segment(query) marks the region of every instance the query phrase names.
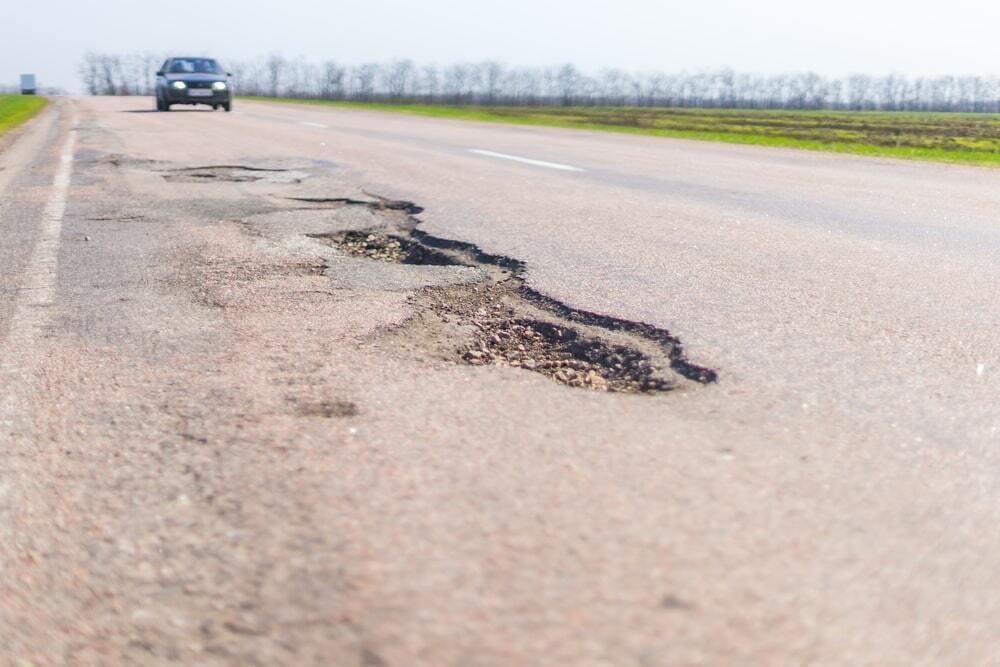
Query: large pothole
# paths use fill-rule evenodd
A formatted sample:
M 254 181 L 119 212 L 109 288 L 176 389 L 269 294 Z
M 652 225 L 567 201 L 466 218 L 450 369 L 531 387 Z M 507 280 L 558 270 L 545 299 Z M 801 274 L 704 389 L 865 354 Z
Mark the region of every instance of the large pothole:
M 205 166 L 171 169 L 163 174 L 163 179 L 169 182 L 192 183 L 227 182 L 260 182 L 290 184 L 299 183 L 309 175 L 305 172 L 289 169 L 267 168 L 239 165 L 211 165 Z
M 627 337 L 568 322 L 536 306 L 526 299 L 517 278 L 502 281 L 427 290 L 414 299 L 422 308 L 414 326 L 436 326 L 444 332 L 445 350 L 463 362 L 472 365 L 490 365 L 517 368 L 544 375 L 557 382 L 573 387 L 624 393 L 658 393 L 668 391 L 676 385 L 667 351 L 646 341 L 632 341 Z
M 718 378 L 714 371 L 688 362 L 679 341 L 667 331 L 650 325 L 578 310 L 539 293 L 524 285 L 524 264 L 508 257 L 486 254 L 476 246 L 432 236 L 417 229 L 419 222 L 410 211 L 419 209 L 408 203 L 388 200 L 363 201 L 333 198 L 310 200 L 316 204 L 327 203 L 337 207 L 357 205 L 378 210 L 404 211 L 384 224 L 364 229 L 312 235 L 350 256 L 391 263 L 474 267 L 482 270 L 480 282 L 422 289 L 411 298 L 416 314 L 395 336 L 426 341 L 448 359 L 476 366 L 490 365 L 517 368 L 540 374 L 567 386 L 598 391 L 647 394 L 669 392 L 683 380 L 709 384 Z

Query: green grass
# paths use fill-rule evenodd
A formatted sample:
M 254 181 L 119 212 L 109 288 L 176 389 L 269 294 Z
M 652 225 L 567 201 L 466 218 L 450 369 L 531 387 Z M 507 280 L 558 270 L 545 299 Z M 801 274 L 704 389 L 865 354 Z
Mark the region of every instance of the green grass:
M 467 107 L 377 104 L 290 99 L 248 98 L 264 101 L 375 110 L 454 119 L 572 128 L 843 153 L 994 166 L 1000 166 L 1000 115 L 951 113 L 725 110 L 621 107 Z
M 37 96 L 5 95 L 0 94 L 0 135 L 22 124 L 40 112 L 47 104 L 46 98 Z

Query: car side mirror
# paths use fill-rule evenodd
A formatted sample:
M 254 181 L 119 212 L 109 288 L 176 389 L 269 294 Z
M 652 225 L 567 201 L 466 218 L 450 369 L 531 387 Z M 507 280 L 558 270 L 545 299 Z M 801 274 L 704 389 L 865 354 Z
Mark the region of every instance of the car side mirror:
M 157 77 L 158 76 L 162 76 L 165 75 L 165 71 L 161 70 L 160 70 L 156 72 Z
M 226 75 L 230 77 L 234 75 L 230 72 L 227 72 Z

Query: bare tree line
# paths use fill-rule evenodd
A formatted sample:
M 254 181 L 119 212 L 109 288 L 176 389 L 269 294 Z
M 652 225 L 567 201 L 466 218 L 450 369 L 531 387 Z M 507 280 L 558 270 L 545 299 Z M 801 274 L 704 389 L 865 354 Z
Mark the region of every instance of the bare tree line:
M 407 59 L 347 66 L 331 59 L 320 63 L 274 55 L 251 61 L 222 62 L 232 71 L 235 91 L 245 95 L 372 102 L 465 105 L 560 105 L 756 109 L 810 109 L 972 112 L 1000 113 L 1000 77 L 958 76 L 921 77 L 853 75 L 846 78 L 829 78 L 811 72 L 770 75 L 758 75 L 727 70 L 673 73 L 635 73 L 613 68 L 589 75 L 570 64 L 552 67 L 516 67 L 493 61 L 447 65 L 419 65 Z M 105 95 L 153 95 L 156 71 L 165 56 L 147 53 L 125 55 L 87 53 L 79 71 L 87 93 Z

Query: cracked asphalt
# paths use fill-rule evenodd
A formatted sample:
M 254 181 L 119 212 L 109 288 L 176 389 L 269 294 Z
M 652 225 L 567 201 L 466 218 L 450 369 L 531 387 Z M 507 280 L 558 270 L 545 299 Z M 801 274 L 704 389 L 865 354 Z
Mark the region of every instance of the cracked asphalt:
M 146 99 L 60 98 L 0 153 L 0 665 L 637 665 L 988 665 L 1000 654 L 1000 484 L 1000 314 L 995 287 L 1000 277 L 1000 173 L 984 169 L 240 101 L 232 114 L 191 111 L 151 113 Z M 419 231 L 522 263 L 525 286 L 573 312 L 648 325 L 681 341 L 688 361 L 719 373 L 716 384 L 676 377 L 665 394 L 627 395 L 570 386 L 508 363 L 519 351 L 504 342 L 502 365 L 465 363 L 477 320 L 446 304 L 428 316 L 423 304 L 480 289 L 488 272 L 474 265 L 407 265 L 347 254 L 323 239 L 399 225 L 405 211 L 335 202 L 379 202 L 375 195 L 418 205 Z

